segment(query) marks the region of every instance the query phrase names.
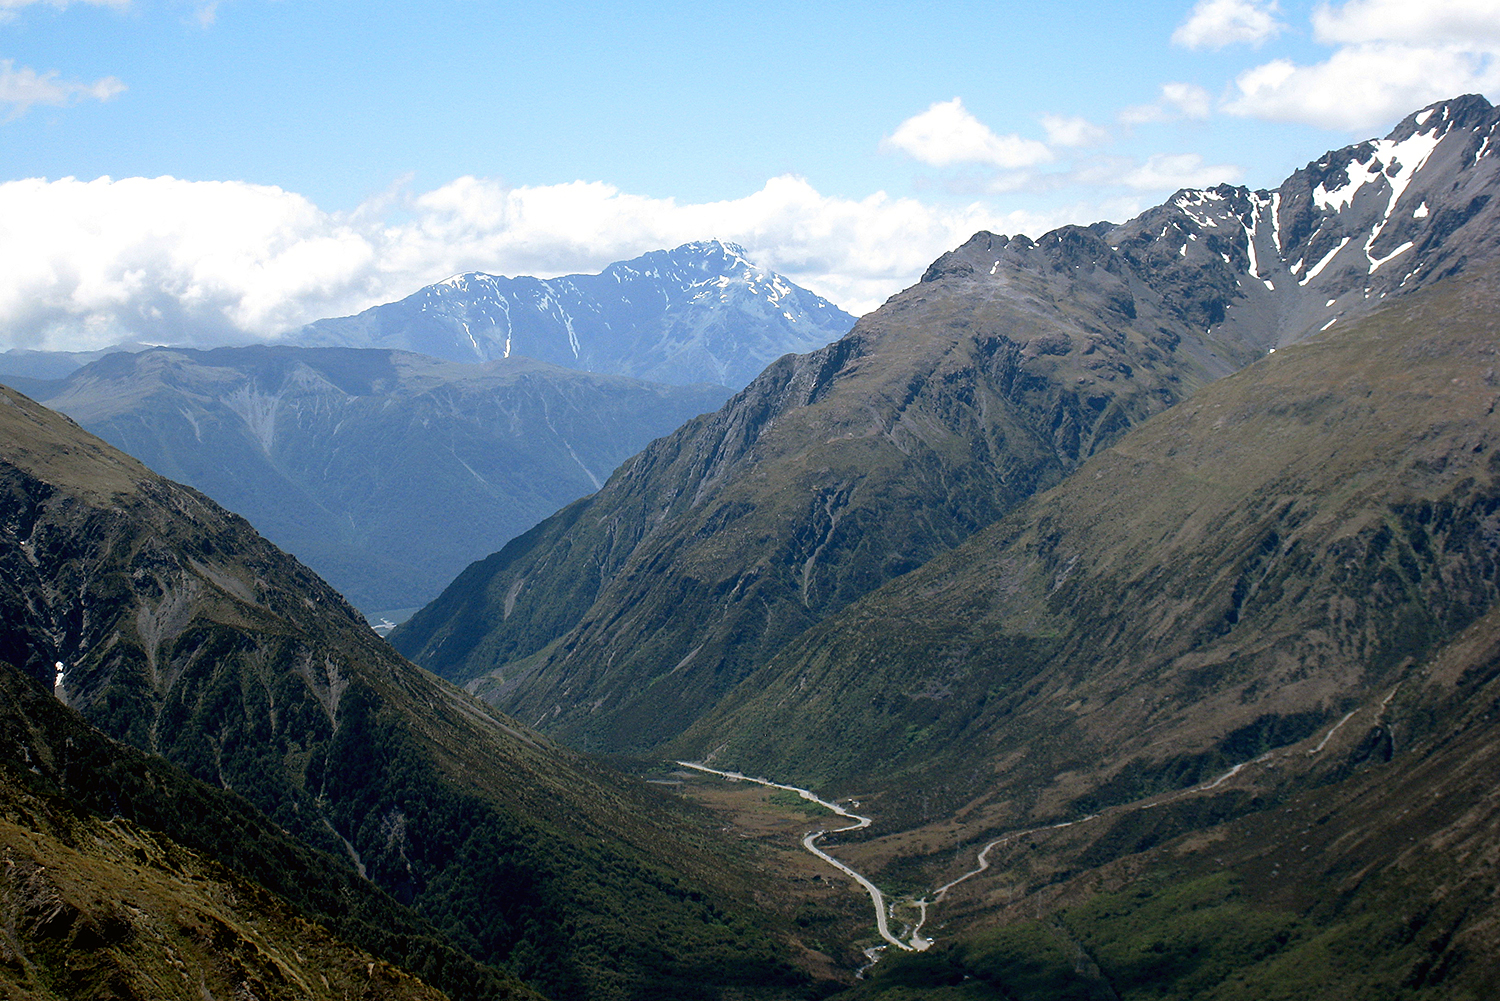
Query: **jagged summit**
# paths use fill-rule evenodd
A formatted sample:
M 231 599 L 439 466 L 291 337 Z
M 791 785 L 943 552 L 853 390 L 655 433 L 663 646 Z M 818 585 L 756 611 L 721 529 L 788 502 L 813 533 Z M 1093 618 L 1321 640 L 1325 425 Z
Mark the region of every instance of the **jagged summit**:
M 691 241 L 672 249 L 651 251 L 630 260 L 616 262 L 603 269 L 600 276 L 609 276 L 618 282 L 640 277 L 664 278 L 690 285 L 701 280 L 700 274 L 719 276 L 759 270 L 765 272 L 749 260 L 747 251 L 738 244 L 715 239 L 706 241 Z M 528 277 L 497 275 L 479 271 L 459 273 L 433 285 L 460 289 L 472 286 L 507 282 Z M 560 278 L 540 281 L 564 281 Z M 574 275 L 565 278 L 591 277 Z
M 1467 94 L 1434 103 L 1409 115 L 1394 127 L 1386 139 L 1400 141 L 1421 130 L 1433 128 L 1427 123 L 1431 120 L 1442 126 L 1441 135 L 1454 128 L 1478 131 L 1492 132 L 1496 124 L 1495 107 L 1480 94 Z
M 693 241 L 672 249 L 652 251 L 628 261 L 618 262 L 605 269 L 605 273 L 624 275 L 648 273 L 677 275 L 699 273 L 726 274 L 758 269 L 749 259 L 747 251 L 740 245 L 715 239 L 707 241 Z
M 612 264 L 597 275 L 571 275 L 548 279 L 466 272 L 425 288 L 403 300 L 373 308 L 355 316 L 316 321 L 288 339 L 306 345 L 401 348 L 456 361 L 487 361 L 519 355 L 578 369 L 679 384 L 715 382 L 739 389 L 781 354 L 810 351 L 843 335 L 855 319 L 825 300 L 751 261 L 740 246 L 710 239 Z
M 1062 227 L 1034 241 L 980 233 L 930 266 L 923 282 L 959 275 L 1006 284 L 1037 269 L 1082 268 L 1128 286 L 1149 288 L 1181 320 L 1228 341 L 1266 349 L 1295 342 L 1368 313 L 1398 291 L 1409 292 L 1460 270 L 1468 260 L 1492 255 L 1500 238 L 1495 197 L 1500 180 L 1500 162 L 1494 155 L 1500 112 L 1479 95 L 1466 95 L 1429 106 L 1404 118 L 1388 135 L 1331 151 L 1294 173 L 1274 191 L 1224 185 L 1184 190 L 1125 224 Z

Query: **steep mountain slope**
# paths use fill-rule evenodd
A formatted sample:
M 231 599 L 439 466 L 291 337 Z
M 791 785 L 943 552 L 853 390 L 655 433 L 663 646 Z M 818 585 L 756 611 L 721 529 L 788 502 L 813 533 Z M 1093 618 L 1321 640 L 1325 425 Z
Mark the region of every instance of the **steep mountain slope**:
M 720 849 L 688 808 L 485 710 L 472 699 L 399 659 L 332 589 L 199 493 L 171 484 L 55 413 L 5 389 L 0 392 L 0 657 L 50 687 L 104 732 L 179 764 L 195 777 L 242 794 L 287 831 L 334 854 L 414 909 L 473 958 L 506 966 L 553 996 L 588 998 L 717 997 L 724 990 L 773 997 L 799 991 L 808 979 L 780 960 L 785 936 L 749 905 L 752 861 L 736 848 Z
M 776 363 L 717 414 L 697 420 L 627 463 L 597 495 L 571 506 L 461 576 L 391 639 L 406 655 L 572 743 L 615 750 L 656 748 L 696 720 L 750 671 L 824 616 L 957 544 L 1038 490 L 1052 486 L 1134 424 L 1280 345 L 1295 343 L 1342 319 L 1346 323 L 1462 267 L 1495 257 L 1497 162 L 1489 144 L 1500 112 L 1470 96 L 1412 115 L 1385 140 L 1349 147 L 1297 172 L 1276 193 L 1227 188 L 1185 193 L 1123 226 L 1068 227 L 1033 241 L 982 234 L 935 262 L 919 284 L 860 321 L 847 337 L 817 353 Z
M 530 673 L 504 669 L 503 705 L 526 720 L 539 721 L 574 741 L 616 749 L 648 746 L 682 727 L 753 665 L 825 614 L 967 537 L 1037 489 L 1058 481 L 1103 442 L 1251 356 L 1246 350 L 1231 363 L 1186 322 L 1155 307 L 1096 235 L 1077 229 L 1011 252 L 1042 266 L 1012 271 L 1002 283 L 955 274 L 903 293 L 836 344 L 810 355 L 779 360 L 717 414 L 695 420 L 625 465 L 599 493 L 572 506 L 470 570 L 391 639 L 406 655 L 446 676 L 463 681 L 561 642 Z M 1108 330 L 1094 323 L 1106 311 L 1117 320 Z
M 434 597 L 466 564 L 491 552 L 565 504 L 598 488 L 619 462 L 691 417 L 720 405 L 728 394 L 718 386 L 671 387 L 572 372 L 521 358 L 464 366 L 392 350 L 313 349 L 262 346 L 205 351 L 162 349 L 108 356 L 75 372 L 43 395 L 43 401 L 169 478 L 192 485 L 243 516 L 277 545 L 296 555 L 368 614 L 419 606 Z
M 198 782 L 163 760 L 111 740 L 89 726 L 45 688 L 0 664 L 0 851 L 6 863 L 0 878 L 0 913 L 4 914 L 0 976 L 11 998 L 161 998 L 248 995 L 265 998 L 419 998 L 486 999 L 538 997 L 504 972 L 478 964 L 446 942 L 436 930 L 333 858 L 296 842 L 238 796 Z M 445 994 L 424 986 L 400 970 L 422 970 Z
M 1500 267 L 1492 261 L 1248 367 L 1132 431 L 1066 481 L 954 550 L 858 602 L 791 643 L 675 748 L 738 769 L 858 797 L 878 823 L 833 849 L 888 890 L 926 901 L 897 910 L 909 922 L 924 916 L 938 949 L 882 965 L 852 998 L 949 999 L 1006 996 L 1033 998 L 1487 998 L 1500 986 L 1500 800 L 1493 781 L 1500 754 L 1500 401 Z
M 1399 685 L 1433 653 L 1493 607 L 1500 592 L 1500 390 L 1496 375 L 1500 266 L 1437 284 L 1343 330 L 1277 352 L 1136 429 L 1064 483 L 965 543 L 800 636 L 689 732 L 678 749 L 830 789 L 894 790 L 884 818 L 897 826 L 954 811 L 967 820 L 1019 824 L 1077 817 L 1109 805 L 1204 782 L 1279 745 L 1298 741 Z
M 32 389 L 39 387 L 46 391 L 49 383 L 61 380 L 86 365 L 114 353 L 147 350 L 150 345 L 127 342 L 110 348 L 87 351 L 55 351 L 15 348 L 0 352 L 0 381 L 30 395 Z
M 400 301 L 371 308 L 355 316 L 320 320 L 288 336 L 288 341 L 307 345 L 398 348 L 467 363 L 523 356 L 566 367 L 682 385 L 709 381 L 739 389 L 780 355 L 816 349 L 844 334 L 855 319 L 822 298 L 747 260 L 739 246 L 713 241 L 688 244 L 611 265 L 598 275 L 572 275 L 549 279 L 468 273 L 425 288 Z

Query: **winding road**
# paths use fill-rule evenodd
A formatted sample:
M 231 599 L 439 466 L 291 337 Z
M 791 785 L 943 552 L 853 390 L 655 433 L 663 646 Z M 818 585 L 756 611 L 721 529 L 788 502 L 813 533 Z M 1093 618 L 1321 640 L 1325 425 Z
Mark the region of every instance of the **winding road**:
M 905 951 L 922 951 L 932 944 L 914 933 L 911 943 L 904 942 L 890 931 L 885 900 L 880 890 L 867 878 L 817 846 L 816 842 L 827 835 L 862 829 L 871 825 L 871 819 L 854 814 L 838 804 L 822 799 L 809 790 L 691 762 L 677 761 L 680 766 L 738 781 L 744 781 L 797 793 L 801 798 L 817 804 L 840 816 L 854 821 L 851 825 L 831 830 L 818 830 L 807 834 L 802 840 L 803 847 L 823 861 L 856 880 L 866 891 L 872 900 L 879 934 L 887 942 Z
M 858 882 L 871 898 L 881 939 L 905 951 L 925 951 L 934 943 L 920 934 L 927 920 L 929 906 L 941 903 L 949 890 L 987 870 L 991 850 L 1006 843 L 1035 834 L 1063 829 L 1095 820 L 1099 815 L 1093 814 L 1074 820 L 1008 833 L 985 844 L 978 853 L 976 867 L 934 890 L 930 900 L 925 897 L 909 901 L 919 912 L 918 922 L 911 932 L 909 942 L 903 941 L 890 931 L 887 906 L 883 894 L 869 879 L 818 847 L 817 842 L 827 835 L 862 829 L 871 825 L 871 819 L 854 814 L 836 803 L 825 800 L 806 789 L 687 761 L 676 761 L 679 766 L 737 781 L 743 781 L 797 793 L 801 797 L 855 823 L 832 830 L 817 830 L 804 836 L 802 843 L 806 850 Z M 1187 789 L 1165 798 L 1155 798 L 1121 806 L 1120 813 L 1151 809 L 1184 797 L 1213 790 L 1236 776 L 1249 766 L 1262 764 L 1276 756 L 1276 751 L 1269 751 L 1252 760 L 1237 764 L 1210 782 Z M 1360 711 L 1356 710 L 1344 716 L 1326 733 L 1318 744 L 1304 753 L 1317 756 L 1340 728 Z M 1377 721 L 1399 688 L 1399 684 L 1380 704 Z M 873 961 L 881 946 L 867 951 Z

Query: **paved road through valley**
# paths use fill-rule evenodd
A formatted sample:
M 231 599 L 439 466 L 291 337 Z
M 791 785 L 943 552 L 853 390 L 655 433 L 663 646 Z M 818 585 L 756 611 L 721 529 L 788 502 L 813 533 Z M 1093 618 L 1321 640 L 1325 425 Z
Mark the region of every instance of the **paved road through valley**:
M 932 943 L 915 936 L 910 944 L 896 937 L 889 929 L 886 905 L 881 891 L 867 878 L 818 847 L 816 842 L 826 835 L 862 829 L 870 825 L 871 819 L 853 814 L 838 804 L 824 800 L 808 790 L 764 779 L 747 776 L 737 772 L 720 770 L 692 762 L 678 761 L 680 766 L 734 780 L 750 782 L 773 788 L 796 792 L 803 798 L 855 822 L 851 825 L 830 831 L 820 830 L 808 834 L 801 840 L 804 848 L 827 863 L 856 880 L 868 893 L 873 903 L 878 931 L 885 941 L 905 951 L 922 951 Z

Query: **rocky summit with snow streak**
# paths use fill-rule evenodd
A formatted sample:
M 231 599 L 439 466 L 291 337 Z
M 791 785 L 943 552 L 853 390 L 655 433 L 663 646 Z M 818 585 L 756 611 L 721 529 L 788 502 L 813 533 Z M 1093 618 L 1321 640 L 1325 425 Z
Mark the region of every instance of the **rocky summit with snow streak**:
M 598 275 L 571 275 L 554 278 L 506 277 L 470 272 L 431 285 L 398 302 L 377 306 L 353 316 L 319 320 L 287 338 L 305 345 L 399 348 L 463 363 L 523 356 L 571 368 L 681 385 L 709 381 L 739 389 L 782 354 L 812 351 L 845 334 L 855 319 L 833 304 L 748 260 L 742 247 L 717 241 L 691 243 L 610 265 Z
M 1408 115 L 1388 136 L 1333 151 L 1294 173 L 1274 192 L 1227 186 L 1178 193 L 1169 202 L 1106 234 L 1104 240 L 1148 282 L 1179 299 L 1206 327 L 1271 348 L 1292 343 L 1367 314 L 1391 296 L 1425 286 L 1461 270 L 1468 259 L 1492 257 L 1500 237 L 1500 203 L 1493 198 L 1500 183 L 1500 159 L 1494 155 L 1500 112 L 1480 96 L 1468 95 Z
M 966 274 L 1003 286 L 1015 275 L 1052 267 L 1057 248 L 1067 244 L 1068 269 L 1123 287 L 1121 303 L 1138 300 L 1142 285 L 1178 319 L 1197 326 L 1217 343 L 1271 350 L 1370 313 L 1388 299 L 1456 273 L 1470 260 L 1493 256 L 1500 238 L 1500 159 L 1495 154 L 1500 111 L 1475 94 L 1430 106 L 1405 118 L 1388 136 L 1332 151 L 1289 176 L 1275 191 L 1232 186 L 1180 190 L 1165 203 L 1124 224 L 1065 227 L 1035 241 L 982 234 L 932 264 L 923 280 Z

